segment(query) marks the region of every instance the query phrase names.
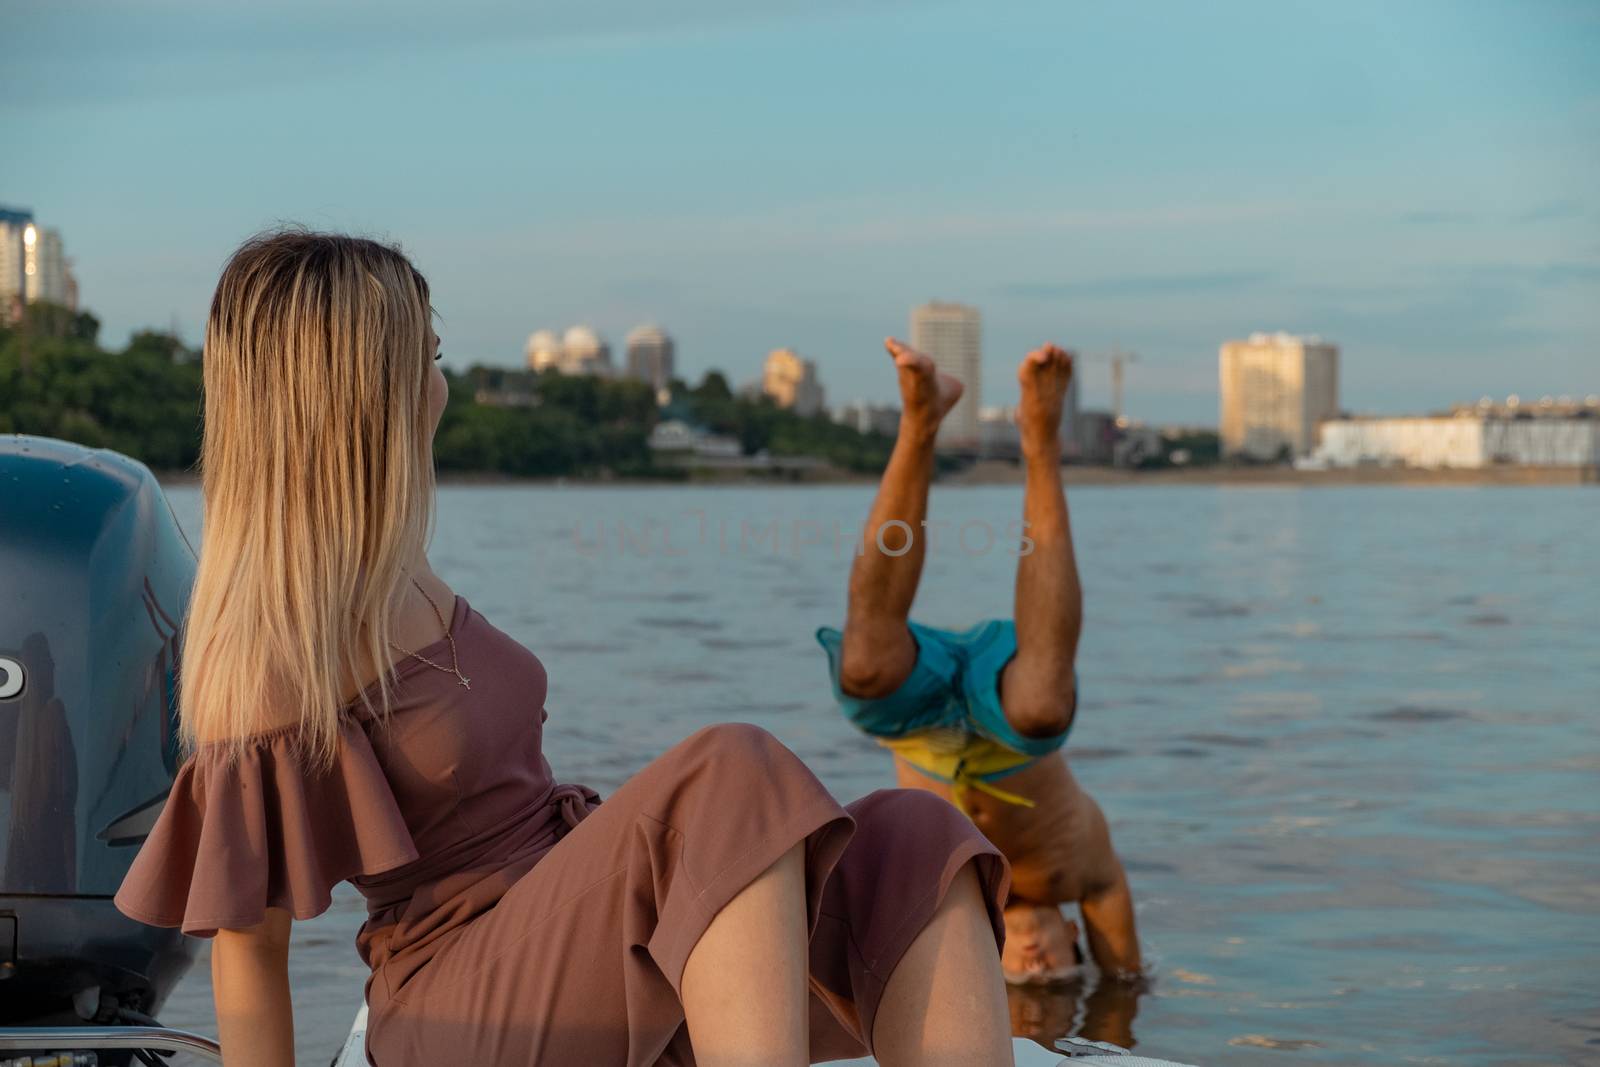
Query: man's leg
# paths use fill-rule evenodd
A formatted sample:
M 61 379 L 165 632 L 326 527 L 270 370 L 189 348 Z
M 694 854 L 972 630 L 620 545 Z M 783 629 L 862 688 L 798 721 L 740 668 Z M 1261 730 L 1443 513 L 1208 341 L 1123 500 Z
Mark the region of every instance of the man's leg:
M 1063 399 L 1073 372 L 1072 357 L 1052 344 L 1030 352 L 1017 371 L 1022 395 L 1017 415 L 1026 474 L 1024 509 L 1025 535 L 1033 544 L 1018 561 L 1014 605 L 1017 651 L 1001 675 L 1001 700 L 1008 722 L 1025 737 L 1047 737 L 1061 733 L 1070 725 L 1075 709 L 1074 661 L 1082 623 L 1082 599 L 1060 469 L 1061 449 L 1059 430 Z
M 1009 724 L 1026 737 L 1057 736 L 1069 727 L 1076 711 L 1074 662 L 1082 624 L 1082 597 L 1061 476 L 1059 430 L 1062 402 L 1073 371 L 1071 356 L 1053 345 L 1030 352 L 1019 369 L 1022 398 L 1018 418 L 1026 470 L 1024 514 L 1032 550 L 1018 562 L 1014 608 L 1017 650 L 1001 677 L 1001 701 Z M 1121 977 L 1139 974 L 1140 956 L 1126 880 L 1099 807 L 1075 783 L 1060 756 L 1039 765 L 1038 807 L 1024 817 L 1065 816 L 1067 827 L 1021 857 L 1011 855 L 1017 886 L 1026 886 L 1041 869 L 1047 886 L 1053 873 L 1071 873 L 1065 881 L 1076 889 L 1064 898 L 1079 901 L 1092 954 L 1104 975 Z M 1008 951 L 1012 935 L 1034 943 L 1018 960 L 1007 959 L 1008 978 L 1020 970 L 1038 975 L 1069 968 L 1077 930 L 1063 919 L 1050 893 L 1041 893 L 1043 907 L 1030 914 L 1022 908 L 1007 908 Z
M 937 372 L 930 358 L 890 338 L 885 344 L 897 367 L 903 408 L 897 439 L 869 515 L 864 548 L 852 565 L 840 660 L 840 686 L 847 695 L 867 699 L 889 695 L 911 674 L 918 650 L 907 626 L 925 555 L 924 523 L 929 485 L 934 469 L 934 440 L 941 420 L 963 393 L 960 381 Z

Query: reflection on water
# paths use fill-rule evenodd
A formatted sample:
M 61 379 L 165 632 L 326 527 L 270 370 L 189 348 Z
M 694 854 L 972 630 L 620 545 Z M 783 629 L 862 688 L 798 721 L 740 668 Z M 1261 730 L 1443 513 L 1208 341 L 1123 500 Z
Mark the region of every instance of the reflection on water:
M 1043 986 L 1008 986 L 1008 997 L 1013 1035 L 1032 1039 L 1051 1049 L 1056 1038 L 1071 1035 L 1130 1048 L 1136 1044 L 1133 1025 L 1143 987 L 1117 982 L 1098 983 L 1080 980 Z
M 1157 487 L 1070 491 L 1087 601 L 1080 660 L 1083 704 L 1067 754 L 1106 811 L 1128 868 L 1156 979 L 1145 994 L 1092 983 L 1011 992 L 1018 1030 L 1044 1039 L 1068 1032 L 1138 1046 L 1142 1053 L 1210 1064 L 1521 1064 L 1600 1061 L 1593 969 L 1600 950 L 1600 665 L 1600 585 L 1593 570 L 1600 494 L 1586 489 L 1252 489 Z M 800 524 L 848 528 L 866 512 L 869 488 L 450 488 L 443 489 L 435 556 L 440 571 L 487 617 L 540 653 L 550 671 L 549 755 L 560 777 L 608 790 L 700 724 L 733 718 L 759 723 L 785 740 L 845 799 L 891 782 L 883 751 L 846 727 L 832 708 L 813 628 L 841 617 L 850 546 L 804 544 Z M 351 947 L 361 902 L 343 891 L 330 914 L 297 928 L 294 982 L 301 1061 L 316 1063 L 341 1041 L 365 974 Z M 933 551 L 916 612 L 930 623 L 955 626 L 1008 611 L 1015 563 L 1008 552 L 966 553 Z M 936 488 L 931 519 L 1006 528 L 1021 504 L 1015 488 Z M 203 965 L 171 1003 L 170 1021 L 212 1030 Z M 670 556 L 661 536 L 618 549 L 617 529 L 671 529 Z M 195 493 L 173 493 L 192 538 Z M 741 523 L 780 534 L 740 544 Z

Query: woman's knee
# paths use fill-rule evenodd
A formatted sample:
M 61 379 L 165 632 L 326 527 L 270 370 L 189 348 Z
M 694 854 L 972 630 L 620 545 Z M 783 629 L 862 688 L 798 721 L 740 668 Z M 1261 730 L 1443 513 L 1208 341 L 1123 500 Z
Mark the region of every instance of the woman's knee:
M 745 723 L 724 723 L 703 727 L 681 742 L 672 755 L 691 766 L 702 766 L 715 771 L 709 777 L 721 786 L 735 791 L 759 788 L 762 783 L 771 783 L 781 778 L 793 778 L 797 773 L 811 777 L 802 760 L 772 734 L 761 727 Z
M 792 756 L 788 749 L 773 735 L 762 727 L 747 723 L 730 722 L 710 725 L 697 730 L 682 742 L 682 746 L 696 753 L 721 759 L 731 759 L 754 756 L 770 756 L 776 753 Z

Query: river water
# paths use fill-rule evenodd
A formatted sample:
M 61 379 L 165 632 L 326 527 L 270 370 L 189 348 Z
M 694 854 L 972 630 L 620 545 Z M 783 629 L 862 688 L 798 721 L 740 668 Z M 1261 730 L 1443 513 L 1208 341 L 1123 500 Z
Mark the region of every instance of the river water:
M 1012 995 L 1018 1031 L 1134 1041 L 1141 1052 L 1207 1064 L 1600 1064 L 1600 492 L 1583 488 L 1361 488 L 1111 487 L 1068 489 L 1086 597 L 1079 714 L 1067 755 L 1105 810 L 1134 887 L 1142 936 L 1157 976 L 1141 997 L 1084 983 Z M 798 752 L 842 799 L 888 784 L 889 761 L 833 711 L 814 627 L 840 620 L 853 541 L 870 501 L 870 487 L 449 487 L 442 488 L 432 563 L 475 608 L 540 654 L 550 672 L 548 754 L 560 778 L 608 791 L 678 739 L 705 723 L 738 719 L 765 726 Z M 949 627 L 1010 613 L 1020 492 L 1014 487 L 935 487 L 930 518 L 935 530 L 915 617 Z M 343 1039 L 365 975 L 352 946 L 361 900 L 345 886 L 328 914 L 297 926 L 292 972 L 301 1063 L 325 1063 Z M 163 1012 L 167 1022 L 214 1033 L 203 959 Z M 198 528 L 198 491 L 176 487 L 173 504 L 192 537 Z

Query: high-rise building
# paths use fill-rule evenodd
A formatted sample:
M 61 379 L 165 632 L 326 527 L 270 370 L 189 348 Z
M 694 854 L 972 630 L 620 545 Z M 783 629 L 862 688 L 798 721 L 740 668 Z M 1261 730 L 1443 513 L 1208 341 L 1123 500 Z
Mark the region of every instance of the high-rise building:
M 655 325 L 641 325 L 628 334 L 626 340 L 626 374 L 628 378 L 650 384 L 657 392 L 666 388 L 674 373 L 675 351 L 673 339 L 664 331 Z
M 529 336 L 525 346 L 525 354 L 528 369 L 537 372 L 553 369 L 563 374 L 609 376 L 612 371 L 609 346 L 593 329 L 585 325 L 570 327 L 561 337 L 549 330 L 537 330 Z
M 960 380 L 964 387 L 963 395 L 941 424 L 937 444 L 945 449 L 972 450 L 980 445 L 979 411 L 981 406 L 981 316 L 976 308 L 954 303 L 935 301 L 913 309 L 910 322 L 911 346 L 931 357 L 939 370 Z
M 1317 444 L 1320 423 L 1338 414 L 1338 347 L 1315 336 L 1303 337 L 1280 332 L 1275 334 L 1255 333 L 1249 339 L 1224 342 L 1220 350 L 1220 435 L 1223 454 L 1267 460 L 1308 455 Z
M 596 331 L 586 325 L 579 325 L 569 328 L 562 337 L 563 359 L 562 369 L 564 373 L 609 375 L 611 370 L 610 351 L 609 347 Z
M 67 304 L 67 268 L 60 231 L 32 226 L 24 230 L 24 241 L 26 298 L 29 303 L 44 301 L 60 305 Z
M 553 368 L 559 368 L 562 356 L 562 348 L 559 336 L 553 330 L 541 329 L 533 332 L 528 338 L 525 348 L 527 366 L 531 371 L 540 372 Z
M 801 357 L 793 349 L 781 348 L 769 352 L 764 365 L 761 392 L 773 399 L 777 406 L 791 410 L 803 416 L 810 416 L 821 412 L 824 406 L 824 390 L 819 380 L 815 362 Z
M 1076 353 L 1070 353 L 1073 358 L 1073 371 L 1066 393 L 1063 398 L 1062 412 L 1059 427 L 1059 438 L 1062 448 L 1063 458 L 1076 459 L 1081 455 L 1082 449 L 1079 442 L 1081 365 L 1077 359 Z
M 0 321 L 8 321 L 19 312 L 25 298 L 25 268 L 24 233 L 34 226 L 31 212 L 0 207 Z
M 0 208 L 0 321 L 16 316 L 23 304 L 44 301 L 76 308 L 76 282 L 71 275 L 59 229 L 38 227 L 30 211 Z

